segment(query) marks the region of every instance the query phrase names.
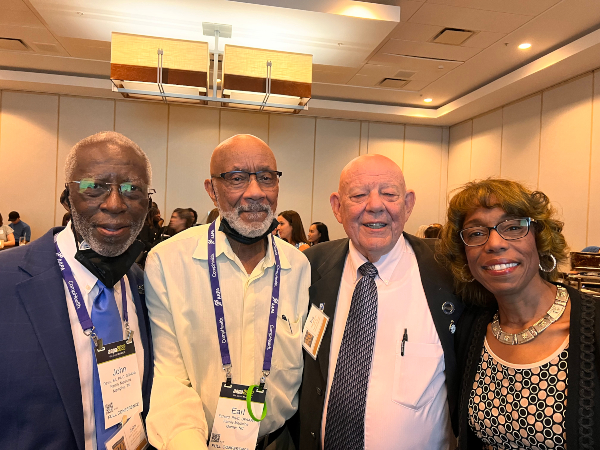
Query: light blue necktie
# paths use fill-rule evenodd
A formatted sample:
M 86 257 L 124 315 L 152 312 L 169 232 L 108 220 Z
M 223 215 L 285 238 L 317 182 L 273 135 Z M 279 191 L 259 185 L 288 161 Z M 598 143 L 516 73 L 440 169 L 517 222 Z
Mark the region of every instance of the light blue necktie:
M 113 289 L 108 289 L 98 280 L 97 285 L 101 289 L 92 306 L 91 318 L 95 328 L 95 332 L 98 338 L 102 339 L 104 344 L 112 343 L 123 339 L 123 333 L 120 314 L 113 293 Z M 97 445 L 97 450 L 105 450 L 105 442 L 116 432 L 118 425 L 105 429 L 104 412 L 100 381 L 96 361 L 95 354 L 93 360 L 93 373 L 94 405 Z M 94 344 L 92 340 L 92 352 L 94 349 Z

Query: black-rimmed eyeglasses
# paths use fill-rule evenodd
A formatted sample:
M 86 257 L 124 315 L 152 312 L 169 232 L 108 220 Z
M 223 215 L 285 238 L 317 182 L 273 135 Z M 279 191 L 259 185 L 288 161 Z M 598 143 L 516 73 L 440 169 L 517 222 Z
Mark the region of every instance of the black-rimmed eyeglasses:
M 229 185 L 234 188 L 244 188 L 248 186 L 250 182 L 251 175 L 254 175 L 259 185 L 264 188 L 272 188 L 276 186 L 280 177 L 282 176 L 282 172 L 276 171 L 260 171 L 256 172 L 236 171 L 231 171 L 218 174 L 219 175 L 211 175 L 212 178 L 221 178 Z
M 491 230 L 495 230 L 504 240 L 516 240 L 525 237 L 529 232 L 531 224 L 537 222 L 533 219 L 528 217 L 526 218 L 508 219 L 503 221 L 492 227 L 481 226 L 465 228 L 459 232 L 461 238 L 465 245 L 470 246 L 479 246 L 483 245 L 488 241 Z

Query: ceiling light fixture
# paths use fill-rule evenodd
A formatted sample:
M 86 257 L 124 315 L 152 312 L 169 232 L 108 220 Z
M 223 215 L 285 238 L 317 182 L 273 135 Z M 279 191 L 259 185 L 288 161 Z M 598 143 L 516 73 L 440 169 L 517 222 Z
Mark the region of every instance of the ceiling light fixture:
M 427 103 L 429 103 L 433 101 L 433 99 L 431 98 L 425 98 L 423 101 Z
M 127 97 L 154 99 L 165 101 L 207 104 L 213 102 L 228 106 L 270 111 L 298 112 L 307 109 L 306 105 L 311 96 L 312 76 L 312 55 L 225 45 L 224 53 L 219 51 L 219 37 L 231 38 L 231 25 L 203 23 L 204 34 L 215 36 L 214 50 L 208 51 L 208 43 L 113 33 L 111 51 L 111 79 L 113 83 L 113 90 Z M 208 94 L 210 64 L 209 52 L 214 62 L 212 95 Z M 219 55 L 223 55 L 222 71 L 218 69 Z
M 528 49 L 532 46 L 531 45 L 530 43 L 523 43 L 518 46 L 518 48 L 522 50 Z

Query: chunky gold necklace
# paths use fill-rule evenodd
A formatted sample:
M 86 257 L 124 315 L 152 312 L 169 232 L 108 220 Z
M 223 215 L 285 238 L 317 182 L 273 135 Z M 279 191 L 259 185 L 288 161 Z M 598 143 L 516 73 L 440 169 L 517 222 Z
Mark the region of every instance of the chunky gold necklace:
M 495 314 L 491 325 L 493 334 L 502 344 L 515 345 L 524 344 L 536 338 L 541 333 L 560 318 L 565 311 L 569 296 L 565 288 L 557 285 L 557 293 L 553 304 L 544 317 L 528 328 L 520 332 L 512 334 L 502 331 L 499 321 L 499 316 L 497 311 Z

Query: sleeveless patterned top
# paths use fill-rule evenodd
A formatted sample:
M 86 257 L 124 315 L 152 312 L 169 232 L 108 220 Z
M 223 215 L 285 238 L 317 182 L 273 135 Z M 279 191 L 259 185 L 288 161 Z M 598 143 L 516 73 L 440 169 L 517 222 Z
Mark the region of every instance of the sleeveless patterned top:
M 468 403 L 469 424 L 472 430 L 483 443 L 486 450 L 509 449 L 517 449 L 562 450 L 566 449 L 565 413 L 567 401 L 567 392 L 568 372 L 567 367 L 568 337 L 555 354 L 538 363 L 523 365 L 510 364 L 497 357 L 490 349 L 486 338 Z

